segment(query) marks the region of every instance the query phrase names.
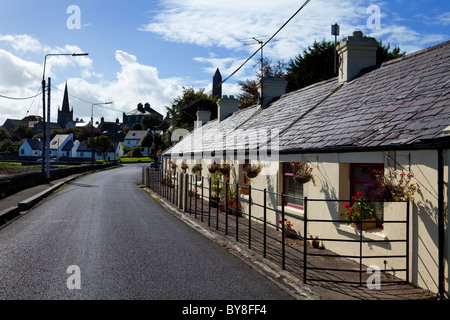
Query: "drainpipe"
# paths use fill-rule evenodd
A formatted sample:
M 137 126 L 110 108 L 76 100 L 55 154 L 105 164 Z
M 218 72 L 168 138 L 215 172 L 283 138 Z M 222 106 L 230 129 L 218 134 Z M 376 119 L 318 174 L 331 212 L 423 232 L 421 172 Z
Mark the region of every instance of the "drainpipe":
M 444 269 L 444 261 L 445 239 L 444 214 L 444 167 L 443 148 L 441 147 L 437 149 L 438 155 L 438 269 L 438 281 L 439 295 L 441 299 L 444 299 L 445 290 Z

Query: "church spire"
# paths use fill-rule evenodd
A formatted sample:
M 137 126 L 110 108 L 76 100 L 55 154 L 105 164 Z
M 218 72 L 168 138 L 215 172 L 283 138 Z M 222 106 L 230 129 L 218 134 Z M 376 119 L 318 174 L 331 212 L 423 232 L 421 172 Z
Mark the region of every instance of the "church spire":
M 67 113 L 71 112 L 70 111 L 69 100 L 67 86 L 67 82 L 66 80 L 64 95 L 62 106 L 62 107 L 61 111 Z
M 222 95 L 222 77 L 218 68 L 217 69 L 213 77 L 213 83 L 212 92 L 213 96 L 220 99 Z

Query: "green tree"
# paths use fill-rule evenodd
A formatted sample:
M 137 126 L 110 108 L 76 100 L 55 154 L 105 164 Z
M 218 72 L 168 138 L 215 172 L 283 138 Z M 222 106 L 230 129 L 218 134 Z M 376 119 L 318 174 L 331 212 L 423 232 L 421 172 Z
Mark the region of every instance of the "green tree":
M 312 45 L 305 49 L 304 49 L 302 54 L 300 54 L 289 62 L 287 68 L 286 79 L 288 82 L 286 91 L 289 92 L 305 87 L 318 82 L 329 79 L 335 76 L 334 69 L 334 42 L 323 40 L 325 41 L 319 42 L 315 41 Z
M 291 92 L 318 82 L 326 80 L 335 77 L 334 68 L 334 42 L 324 40 L 320 42 L 315 41 L 312 45 L 307 48 L 300 54 L 289 62 L 286 68 L 287 72 L 285 77 L 288 82 L 286 92 Z M 406 54 L 406 52 L 401 52 L 400 47 L 395 47 L 392 51 L 389 44 L 385 47 L 380 40 L 377 52 L 377 57 L 376 62 L 378 65 L 382 63 L 402 56 Z
M 2 141 L 6 139 L 9 139 L 10 137 L 9 133 L 8 132 L 4 127 L 0 127 L 0 141 Z
M 238 84 L 240 86 L 241 92 L 238 96 L 240 109 L 243 109 L 252 106 L 256 104 L 258 99 L 258 87 L 263 71 L 264 75 L 269 74 L 273 76 L 282 77 L 285 75 L 285 69 L 286 65 L 282 60 L 278 60 L 276 63 L 272 63 L 271 60 L 267 59 L 263 59 L 263 68 L 258 69 L 256 73 L 257 80 L 252 79 L 248 79 L 244 81 L 239 81 Z
M 113 145 L 109 137 L 105 135 L 101 135 L 101 136 L 94 138 L 94 142 L 97 150 L 99 150 L 103 155 L 103 159 L 106 160 L 106 154 L 108 151 Z
M 207 95 L 204 91 L 204 89 L 200 89 L 199 91 L 195 91 L 193 87 L 189 88 L 183 87 L 183 94 L 173 100 L 171 107 L 166 107 L 172 121 L 172 125 L 176 128 L 182 128 L 191 131 L 194 127 L 194 123 L 197 118 L 196 113 L 200 110 L 206 110 L 211 112 L 211 119 L 217 118 L 217 99 L 211 95 Z
M 33 129 L 28 127 L 24 125 L 18 125 L 11 131 L 11 135 L 10 135 L 13 140 L 18 141 L 24 139 L 31 139 L 34 135 L 35 133 Z
M 153 131 L 160 125 L 162 124 L 162 119 L 156 114 L 149 114 L 151 115 L 146 115 L 142 118 L 141 122 L 143 130 L 151 129 Z

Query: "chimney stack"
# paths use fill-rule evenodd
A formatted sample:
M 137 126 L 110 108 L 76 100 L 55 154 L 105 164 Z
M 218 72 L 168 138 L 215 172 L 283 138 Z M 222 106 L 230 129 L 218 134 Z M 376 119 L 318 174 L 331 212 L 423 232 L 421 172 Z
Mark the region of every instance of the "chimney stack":
M 354 31 L 352 36 L 347 37 L 338 44 L 337 48 L 337 52 L 340 58 L 339 75 L 339 83 L 343 83 L 351 81 L 359 74 L 362 69 L 376 65 L 376 53 L 379 45 L 375 38 L 369 37 L 363 37 L 362 31 Z
M 198 128 L 199 128 L 205 124 L 210 121 L 211 113 L 210 111 L 204 110 L 199 110 L 197 113 L 197 119 L 195 127 Z
M 276 98 L 278 98 L 286 93 L 287 82 L 284 78 L 280 77 L 274 77 L 269 75 L 265 75 L 262 79 L 258 87 L 258 91 L 260 99 L 260 103 L 262 108 L 266 107 L 270 103 Z M 261 97 L 263 98 L 261 102 Z M 261 85 L 262 82 L 262 87 Z
M 227 95 L 223 95 L 221 99 L 217 102 L 218 106 L 218 121 L 220 122 L 222 121 L 230 115 L 239 110 L 239 100 L 232 95 L 228 96 Z

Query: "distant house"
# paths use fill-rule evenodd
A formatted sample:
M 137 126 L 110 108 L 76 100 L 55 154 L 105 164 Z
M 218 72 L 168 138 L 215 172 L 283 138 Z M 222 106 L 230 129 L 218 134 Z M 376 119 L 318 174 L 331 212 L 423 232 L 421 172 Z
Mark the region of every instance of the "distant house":
M 123 124 L 121 124 L 118 117 L 115 122 L 108 122 L 104 120 L 104 117 L 101 117 L 101 120 L 99 126 L 98 124 L 98 129 L 101 130 L 102 134 L 106 135 L 107 136 L 113 141 L 123 141 L 124 137 L 124 135 L 122 131 L 123 127 Z
M 94 154 L 95 161 L 110 160 L 115 160 L 119 159 L 123 157 L 124 153 L 121 142 L 116 141 L 112 143 L 112 146 L 105 154 L 97 149 L 95 150 Z M 92 159 L 92 151 L 91 147 L 89 147 L 84 143 L 80 143 L 77 147 L 75 153 L 75 157 L 80 158 L 88 159 Z
M 147 155 L 149 154 L 149 148 L 147 147 L 143 147 L 142 148 L 141 143 L 143 139 L 148 133 L 147 131 L 143 130 L 130 130 L 126 136 L 124 140 L 124 144 L 125 148 L 141 147 L 141 150 L 142 154 Z
M 144 105 L 140 102 L 137 106 L 137 108 L 127 113 L 123 113 L 123 124 L 128 126 L 132 128 L 134 124 L 141 123 L 142 118 L 146 115 L 156 114 L 161 118 L 159 119 L 163 120 L 163 115 L 162 115 L 158 112 L 152 108 L 151 108 L 149 102 Z
M 33 128 L 36 121 L 21 120 L 15 119 L 7 119 L 3 125 L 4 128 L 9 132 L 13 131 L 14 129 L 20 125 Z
M 19 149 L 19 156 L 24 157 L 41 157 L 42 155 L 42 148 L 43 142 L 39 139 L 25 139 Z
M 55 157 L 57 158 L 66 157 L 70 158 L 74 156 L 78 147 L 80 143 L 79 141 L 74 141 L 73 134 L 60 135 L 57 135 L 51 140 L 50 145 L 50 157 Z

